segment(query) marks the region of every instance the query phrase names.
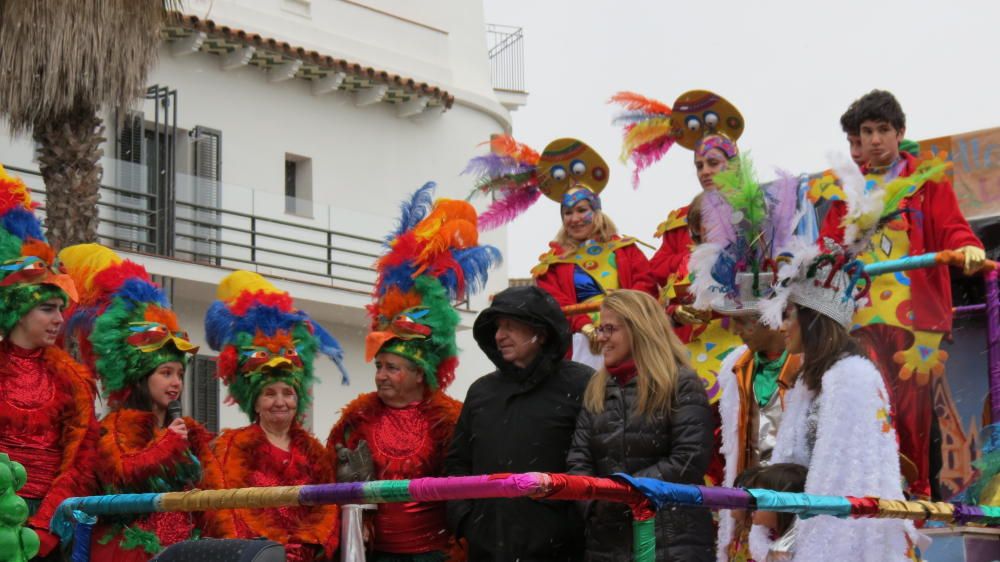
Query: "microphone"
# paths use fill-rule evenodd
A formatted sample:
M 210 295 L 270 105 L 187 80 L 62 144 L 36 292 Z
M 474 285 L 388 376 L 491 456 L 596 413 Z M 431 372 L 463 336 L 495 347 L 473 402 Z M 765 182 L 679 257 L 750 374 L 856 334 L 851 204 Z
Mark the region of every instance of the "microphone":
M 182 406 L 180 400 L 173 400 L 168 404 L 165 417 L 164 424 L 165 426 L 169 426 L 173 421 L 182 417 Z

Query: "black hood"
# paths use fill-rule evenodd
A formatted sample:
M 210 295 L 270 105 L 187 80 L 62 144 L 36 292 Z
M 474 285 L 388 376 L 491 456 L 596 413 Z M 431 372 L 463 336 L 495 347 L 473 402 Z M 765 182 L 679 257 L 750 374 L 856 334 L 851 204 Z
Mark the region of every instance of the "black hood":
M 510 287 L 494 296 L 492 304 L 477 317 L 473 329 L 474 338 L 481 349 L 501 371 L 507 371 L 511 365 L 503 359 L 496 344 L 495 338 L 498 318 L 502 316 L 543 328 L 548 335 L 544 344 L 542 354 L 555 363 L 565 356 L 571 345 L 571 336 L 568 323 L 557 301 L 545 291 L 534 286 Z

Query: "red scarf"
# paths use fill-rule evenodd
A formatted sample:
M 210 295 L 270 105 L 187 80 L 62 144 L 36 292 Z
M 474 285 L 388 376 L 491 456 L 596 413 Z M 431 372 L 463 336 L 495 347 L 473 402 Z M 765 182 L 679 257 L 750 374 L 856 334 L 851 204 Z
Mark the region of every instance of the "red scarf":
M 637 368 L 634 359 L 629 359 L 615 366 L 605 365 L 605 367 L 611 376 L 622 388 L 637 376 Z

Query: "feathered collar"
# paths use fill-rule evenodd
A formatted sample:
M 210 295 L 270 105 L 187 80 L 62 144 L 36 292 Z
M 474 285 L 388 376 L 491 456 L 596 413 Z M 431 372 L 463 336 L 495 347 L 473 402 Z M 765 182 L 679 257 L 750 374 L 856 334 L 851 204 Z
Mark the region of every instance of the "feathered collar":
M 196 485 L 202 477 L 202 459 L 206 458 L 212 435 L 193 419 L 184 417 L 189 432 L 186 440 L 165 429 L 158 428 L 156 416 L 152 412 L 130 409 L 120 409 L 110 413 L 101 420 L 102 431 L 97 444 L 98 456 L 96 470 L 106 488 L 122 491 L 152 491 L 177 491 Z
M 287 465 L 278 466 L 276 457 L 270 452 L 272 446 L 262 428 L 257 424 L 224 431 L 215 442 L 214 451 L 220 470 L 206 473 L 205 487 L 213 489 L 239 488 L 255 485 L 252 481 L 262 475 L 275 478 L 275 485 L 318 484 L 334 481 L 333 469 L 325 449 L 319 441 L 297 423 L 290 428 L 290 457 Z M 242 536 L 240 525 L 248 526 L 252 536 L 264 536 L 279 543 L 298 542 L 323 545 L 329 557 L 337 545 L 337 530 L 338 511 L 335 505 L 308 507 L 225 510 L 219 511 L 213 519 L 214 530 L 228 536 Z M 282 475 L 299 482 L 282 481 Z

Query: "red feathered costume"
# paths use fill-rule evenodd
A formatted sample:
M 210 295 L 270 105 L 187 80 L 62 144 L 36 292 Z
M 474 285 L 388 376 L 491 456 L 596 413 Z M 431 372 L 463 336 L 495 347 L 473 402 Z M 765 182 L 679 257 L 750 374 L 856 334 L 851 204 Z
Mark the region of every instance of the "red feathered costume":
M 216 475 L 206 475 L 204 487 L 215 489 L 254 487 L 290 486 L 330 483 L 335 481 L 333 466 L 322 444 L 296 422 L 289 428 L 290 444 L 288 452 L 270 443 L 259 424 L 224 431 L 213 445 L 213 450 L 220 467 Z M 208 529 L 212 534 L 247 539 L 263 537 L 284 544 L 290 561 L 310 561 L 322 556 L 331 558 L 339 543 L 339 509 L 334 505 L 256 509 L 230 509 L 214 512 L 209 519 Z
M 196 488 L 203 477 L 218 476 L 219 468 L 212 455 L 209 445 L 214 436 L 192 418 L 184 418 L 188 431 L 186 439 L 173 431 L 158 427 L 156 416 L 150 412 L 123 408 L 109 413 L 100 423 L 101 434 L 97 444 L 98 455 L 95 472 L 101 491 L 109 494 L 187 491 Z M 203 520 L 209 512 L 159 512 L 150 514 L 101 517 L 92 534 L 91 561 L 145 562 L 166 546 L 201 536 L 205 526 Z
M 952 326 L 952 307 L 949 269 L 942 265 L 906 272 L 912 297 L 906 305 L 911 311 L 904 320 L 908 329 L 893 326 L 891 322 L 865 325 L 855 330 L 854 335 L 865 344 L 873 361 L 880 366 L 892 396 L 895 419 L 900 442 L 900 452 L 915 465 L 916 479 L 910 483 L 909 492 L 924 499 L 930 496 L 929 451 L 933 408 L 931 386 L 922 376 L 901 375 L 901 363 L 894 359 L 915 341 L 911 331 L 949 334 Z M 902 219 L 909 243 L 909 256 L 970 246 L 983 247 L 962 214 L 950 182 L 926 181 L 919 190 L 901 203 L 900 208 L 905 211 Z M 820 236 L 842 242 L 844 231 L 842 223 L 847 210 L 844 201 L 833 201 L 822 225 Z M 919 162 L 911 154 L 900 152 L 904 167 L 897 177 L 908 177 L 916 171 Z
M 374 392 L 362 395 L 346 406 L 339 421 L 332 429 L 326 446 L 335 459 L 337 444 L 355 450 L 362 439 L 368 443 L 372 455 L 376 480 L 397 480 L 423 477 L 442 476 L 444 459 L 461 410 L 462 403 L 436 390 L 422 401 L 402 408 L 393 408 L 385 405 Z M 403 554 L 416 554 L 436 551 L 447 552 L 452 548 L 452 538 L 447 528 L 444 502 L 380 503 L 375 518 L 374 547 L 376 551 Z
M 87 476 L 91 471 L 97 427 L 94 411 L 95 384 L 90 371 L 75 361 L 61 349 L 54 347 L 32 350 L 25 350 L 4 339 L 0 344 L 0 450 L 25 467 L 28 475 L 27 484 L 18 492 L 22 498 L 41 503 L 36 512 L 27 523 L 38 530 L 46 531 L 54 511 L 65 498 L 92 494 Z M 58 545 L 58 538 L 43 531 L 40 535 L 43 556 Z

